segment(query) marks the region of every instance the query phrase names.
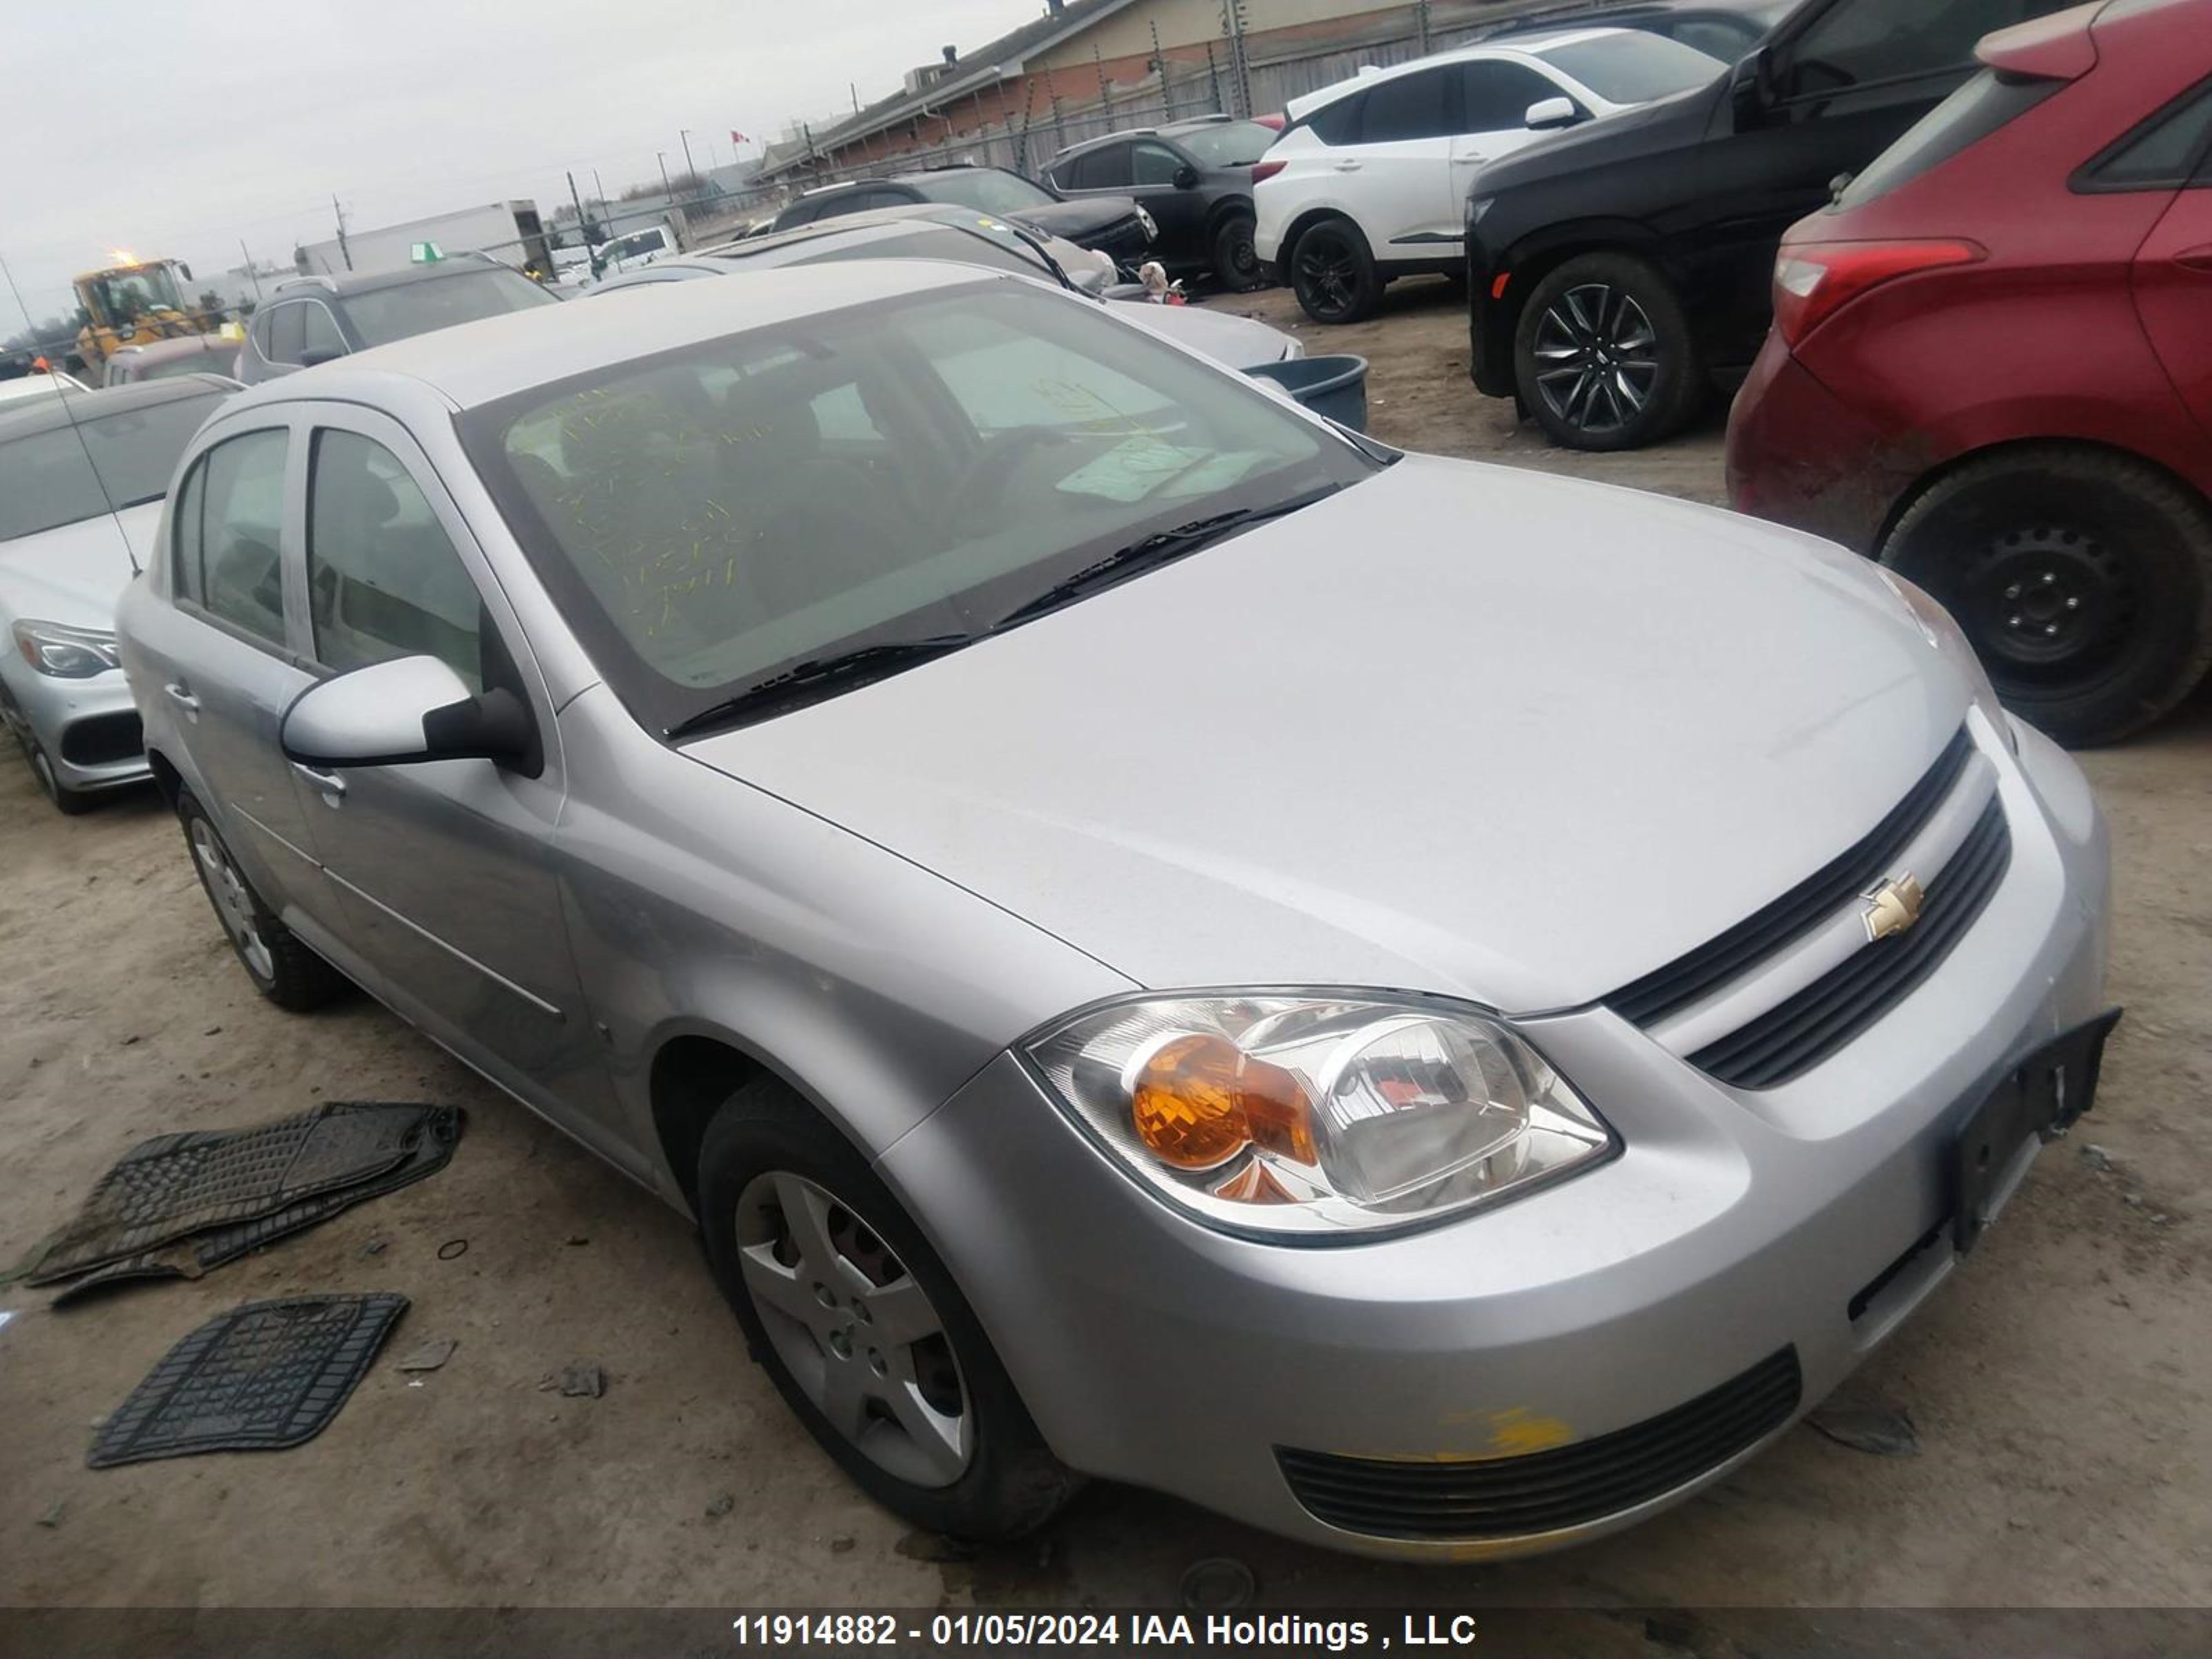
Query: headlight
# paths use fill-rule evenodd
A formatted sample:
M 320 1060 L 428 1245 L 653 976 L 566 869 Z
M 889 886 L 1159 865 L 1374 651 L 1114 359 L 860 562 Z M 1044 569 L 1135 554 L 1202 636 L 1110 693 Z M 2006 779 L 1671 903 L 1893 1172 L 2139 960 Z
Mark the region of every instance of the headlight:
M 1136 216 L 1148 240 L 1157 240 L 1158 228 L 1155 220 L 1146 209 L 1139 205 L 1135 210 Z
M 12 632 L 16 648 L 36 672 L 55 678 L 88 678 L 121 665 L 112 633 L 36 621 L 15 623 Z
M 1026 1055 L 1080 1123 L 1143 1183 L 1178 1207 L 1231 1231 L 1307 1237 L 1402 1229 L 1482 1206 L 1605 1158 L 1615 1146 L 1610 1130 L 1529 1044 L 1498 1021 L 1468 1009 L 1351 996 L 1260 994 L 1124 1001 L 1075 1016 L 1024 1045 Z
M 2017 754 L 2017 736 L 1988 675 L 1962 629 L 1939 601 L 1911 581 L 1881 566 L 1875 567 L 1880 576 L 1910 611 L 1925 639 L 1966 677 L 1975 703 L 2002 738 L 2009 752 Z

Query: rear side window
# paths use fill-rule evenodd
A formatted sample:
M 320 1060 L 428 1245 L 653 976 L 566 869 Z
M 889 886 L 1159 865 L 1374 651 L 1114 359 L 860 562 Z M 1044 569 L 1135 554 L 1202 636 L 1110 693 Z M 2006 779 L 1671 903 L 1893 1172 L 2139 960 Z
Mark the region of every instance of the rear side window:
M 1781 89 L 1785 99 L 1820 97 L 1853 88 L 1954 72 L 1972 65 L 1974 47 L 1984 35 L 2056 9 L 2056 0 L 1841 0 L 1804 32 L 1790 47 Z
M 1133 182 L 1128 144 L 1109 144 L 1075 158 L 1066 171 L 1067 186 L 1078 190 L 1126 188 Z
M 2075 189 L 2096 191 L 2181 188 L 2192 185 L 2212 185 L 2212 82 L 2204 82 L 2161 109 L 2082 168 L 2073 181 Z
M 186 501 L 198 522 L 191 535 L 179 533 L 179 567 L 188 550 L 195 556 L 195 569 L 188 574 L 180 568 L 180 593 L 200 603 L 212 615 L 276 647 L 286 644 L 280 553 L 283 480 L 289 436 L 283 430 L 264 430 L 229 440 L 211 449 L 196 468 Z
M 1838 210 L 1848 210 L 1872 202 L 1942 165 L 2038 106 L 2066 83 L 2054 80 L 2002 76 L 1985 70 L 1966 82 L 1915 125 L 1857 175 L 1836 202 Z
M 1402 76 L 1374 86 L 1365 93 L 1358 142 L 1369 144 L 1421 140 L 1448 136 L 1455 127 L 1455 73 L 1447 68 Z

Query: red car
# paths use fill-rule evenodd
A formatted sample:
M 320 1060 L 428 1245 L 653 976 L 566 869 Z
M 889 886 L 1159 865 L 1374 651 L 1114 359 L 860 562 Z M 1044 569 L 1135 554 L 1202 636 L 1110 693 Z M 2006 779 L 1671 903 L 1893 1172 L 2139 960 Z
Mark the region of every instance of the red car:
M 1729 423 L 1729 495 L 1737 508 L 1816 532 L 1870 555 L 1942 599 L 1972 640 L 2007 705 L 2063 742 L 2112 741 L 2156 718 L 2187 694 L 2212 663 L 2212 0 L 2103 0 L 1989 35 L 1977 52 L 1985 69 L 1788 234 L 1776 263 L 1774 326 Z

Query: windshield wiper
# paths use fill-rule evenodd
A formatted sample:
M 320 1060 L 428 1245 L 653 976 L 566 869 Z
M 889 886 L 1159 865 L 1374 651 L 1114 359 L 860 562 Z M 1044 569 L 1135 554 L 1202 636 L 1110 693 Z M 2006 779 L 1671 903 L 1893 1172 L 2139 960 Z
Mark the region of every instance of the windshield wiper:
M 1334 483 L 1265 506 L 1239 507 L 1218 513 L 1139 538 L 1051 586 L 997 620 L 988 631 L 994 632 L 1045 614 L 1115 583 L 1138 568 L 1166 562 L 1196 550 L 1234 532 L 1295 512 L 1338 492 L 1346 486 Z
M 969 644 L 981 635 L 957 634 L 871 644 L 803 662 L 749 687 L 746 690 L 678 720 L 665 730 L 665 737 L 674 741 L 708 728 L 729 724 L 751 712 L 785 702 L 788 694 L 806 690 L 847 689 L 889 676 Z

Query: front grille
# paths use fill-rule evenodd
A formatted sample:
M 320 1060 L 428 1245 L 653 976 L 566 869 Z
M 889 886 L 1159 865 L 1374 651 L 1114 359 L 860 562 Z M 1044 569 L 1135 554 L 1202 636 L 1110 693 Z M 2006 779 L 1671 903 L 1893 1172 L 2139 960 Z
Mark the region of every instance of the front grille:
M 1984 908 L 2008 868 L 2012 844 L 2001 800 L 1994 796 L 1956 852 L 1928 885 L 1925 906 L 1917 924 L 1905 933 L 1872 942 L 1802 990 L 1690 1057 L 1691 1063 L 1723 1083 L 1749 1090 L 1778 1086 L 1811 1068 L 1873 1024 L 1936 969 Z
M 64 760 L 76 766 L 95 766 L 123 762 L 142 756 L 144 746 L 140 716 L 134 709 L 84 718 L 64 728 L 60 748 Z
M 1386 1538 L 1449 1540 L 1526 1537 L 1595 1522 L 1661 1497 L 1735 1456 L 1788 1421 L 1800 1401 L 1802 1382 L 1795 1349 L 1786 1348 L 1703 1395 L 1638 1425 L 1557 1449 L 1516 1456 L 1445 1462 L 1366 1459 L 1277 1448 L 1278 1462 L 1297 1501 L 1316 1519 L 1347 1532 Z
M 1606 1006 L 1637 1026 L 1650 1026 L 1753 970 L 1760 962 L 1827 920 L 1834 911 L 1892 874 L 1898 857 L 1920 832 L 1955 785 L 1973 750 L 1963 726 L 1927 772 L 1875 830 L 1838 857 L 1776 900 L 1705 945 L 1604 999 Z

